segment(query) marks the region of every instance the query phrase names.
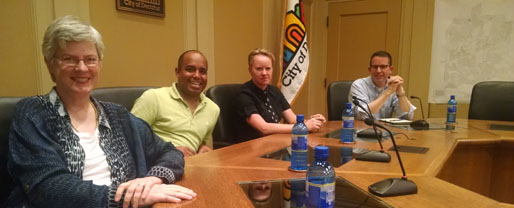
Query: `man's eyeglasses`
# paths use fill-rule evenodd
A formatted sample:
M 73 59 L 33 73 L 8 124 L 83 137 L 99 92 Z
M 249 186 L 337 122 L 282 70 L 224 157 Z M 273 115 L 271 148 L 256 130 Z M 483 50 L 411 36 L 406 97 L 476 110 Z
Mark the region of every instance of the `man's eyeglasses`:
M 371 65 L 370 68 L 374 70 L 383 69 L 385 69 L 389 67 L 389 65 Z
M 56 58 L 63 66 L 70 67 L 74 67 L 78 65 L 80 61 L 83 61 L 86 66 L 89 67 L 97 67 L 100 60 L 96 57 L 86 57 L 81 59 L 77 57 L 71 56 L 64 56 L 59 58 L 56 57 Z

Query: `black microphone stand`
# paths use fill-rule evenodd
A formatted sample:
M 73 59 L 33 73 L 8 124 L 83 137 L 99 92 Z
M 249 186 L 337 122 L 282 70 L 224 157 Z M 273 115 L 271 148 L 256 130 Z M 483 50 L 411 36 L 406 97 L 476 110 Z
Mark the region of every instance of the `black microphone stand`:
M 411 122 L 410 126 L 414 129 L 417 130 L 428 130 L 429 128 L 429 123 L 425 121 L 423 108 L 421 98 L 420 98 L 416 96 L 410 96 L 411 99 L 417 99 L 419 101 L 421 109 L 422 115 L 422 120 L 418 120 Z
M 417 194 L 417 185 L 412 181 L 407 179 L 403 164 L 401 160 L 395 140 L 390 130 L 379 124 L 378 124 L 373 120 L 368 118 L 364 120 L 367 125 L 375 125 L 387 131 L 391 137 L 391 140 L 393 144 L 403 175 L 401 178 L 390 178 L 377 182 L 373 184 L 368 187 L 369 191 L 374 194 L 382 197 L 391 196 L 395 196 L 413 194 Z
M 365 153 L 359 155 L 354 159 L 364 161 L 385 162 L 390 162 L 391 158 L 389 154 L 385 152 L 382 144 L 381 139 L 377 132 L 376 126 L 373 125 L 374 132 L 380 146 L 380 151 L 369 151 Z M 358 100 L 359 100 L 364 103 L 366 103 L 353 95 L 353 103 L 357 106 L 362 109 L 367 113 L 370 118 L 374 120 L 373 115 L 372 115 L 368 105 L 366 104 L 368 111 L 359 104 Z

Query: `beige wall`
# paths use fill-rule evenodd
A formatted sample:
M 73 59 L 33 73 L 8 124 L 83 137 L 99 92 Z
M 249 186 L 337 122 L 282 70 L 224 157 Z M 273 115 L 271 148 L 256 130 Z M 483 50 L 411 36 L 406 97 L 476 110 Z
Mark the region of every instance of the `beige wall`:
M 40 43 L 46 26 L 56 17 L 71 14 L 81 17 L 84 21 L 89 22 L 102 33 L 105 46 L 104 60 L 102 65 L 98 87 L 119 86 L 166 86 L 175 80 L 174 70 L 179 54 L 185 50 L 183 7 L 182 1 L 166 1 L 166 17 L 162 18 L 119 11 L 116 10 L 114 1 L 94 0 L 87 1 L 37 0 L 29 0 L 15 1 L 9 1 L 9 7 L 0 7 L 0 42 L 1 46 L 0 59 L 0 96 L 27 96 L 36 94 L 46 93 L 53 84 L 49 79 L 41 55 Z
M 405 80 L 406 89 L 409 96 L 419 96 L 423 102 L 425 116 L 428 116 L 428 95 L 430 71 L 430 57 L 432 45 L 432 34 L 433 16 L 434 0 L 419 0 L 415 1 L 402 1 L 402 22 L 401 31 L 400 53 L 398 69 L 399 73 Z M 418 100 L 411 100 L 412 104 L 417 106 L 414 119 L 421 119 L 421 109 Z
M 100 79 L 97 87 L 118 86 L 168 86 L 172 81 L 176 80 L 174 73 L 174 69 L 177 63 L 178 56 L 184 51 L 183 16 L 183 8 L 182 1 L 166 1 L 164 18 L 156 17 L 121 11 L 117 11 L 114 1 L 96 0 L 90 1 L 90 14 L 91 24 L 102 34 L 105 47 L 104 59 L 100 75 Z
M 36 67 L 37 63 L 37 59 L 35 54 L 38 49 L 36 45 L 35 38 L 36 34 L 33 28 L 34 23 L 32 16 L 32 4 L 28 1 L 9 1 L 8 5 L 2 1 L 2 7 L 0 7 L 0 92 L 0 96 L 25 96 L 37 94 L 37 86 L 38 84 Z
M 92 0 L 65 1 L 61 0 L 1 0 L 9 2 L 9 7 L 0 8 L 0 96 L 25 96 L 46 92 L 52 84 L 48 79 L 40 54 L 40 37 L 49 21 L 55 17 L 70 14 L 77 15 L 94 25 L 103 36 L 106 49 L 98 87 L 147 85 L 152 86 L 166 86 L 176 79 L 173 71 L 179 54 L 187 49 L 200 49 L 207 55 L 209 62 L 209 86 L 228 83 L 242 83 L 250 79 L 247 70 L 247 55 L 250 50 L 259 47 L 267 48 L 277 56 L 273 80 L 273 84 L 278 82 L 279 71 L 281 32 L 285 2 L 272 0 L 253 1 L 249 0 L 198 0 L 166 1 L 166 17 L 162 18 L 120 11 L 116 10 L 114 1 Z M 400 45 L 400 57 L 398 57 L 398 73 L 406 79 L 407 94 L 421 97 L 424 101 L 425 113 L 431 117 L 441 117 L 445 115 L 443 106 L 427 104 L 428 92 L 434 0 L 403 0 Z M 327 33 L 325 23 L 329 1 L 305 0 L 305 12 L 310 54 L 310 68 L 309 77 L 293 107 L 294 112 L 306 114 L 321 113 L 326 114 L 326 95 L 325 80 Z M 458 118 L 466 117 L 468 113 L 459 113 Z M 420 118 L 421 112 L 417 109 L 416 118 Z M 419 106 L 418 101 L 413 101 L 413 105 Z M 464 105 L 461 110 L 468 109 Z
M 250 78 L 248 71 L 247 56 L 252 49 L 264 47 L 262 42 L 263 36 L 262 32 L 263 28 L 262 23 L 262 10 L 263 6 L 261 1 L 245 1 L 223 0 L 216 0 L 214 3 L 214 46 L 216 69 L 215 84 L 240 83 L 247 82 Z

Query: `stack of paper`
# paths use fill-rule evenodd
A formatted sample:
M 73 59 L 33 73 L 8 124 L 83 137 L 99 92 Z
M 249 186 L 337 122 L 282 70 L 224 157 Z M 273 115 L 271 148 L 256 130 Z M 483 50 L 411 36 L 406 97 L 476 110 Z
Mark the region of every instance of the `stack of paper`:
M 394 125 L 407 125 L 411 123 L 413 121 L 403 119 L 395 118 L 385 118 L 383 119 L 379 119 L 379 121 L 380 121 Z

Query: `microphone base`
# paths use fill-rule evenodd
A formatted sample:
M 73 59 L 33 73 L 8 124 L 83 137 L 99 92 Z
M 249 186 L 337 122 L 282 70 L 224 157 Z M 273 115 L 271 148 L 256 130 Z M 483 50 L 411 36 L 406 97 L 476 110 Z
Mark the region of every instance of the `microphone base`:
M 430 127 L 429 123 L 424 120 L 417 120 L 415 121 L 414 121 L 410 123 L 410 127 L 414 129 L 415 130 L 429 130 L 429 125 Z
M 388 153 L 384 152 L 376 151 L 368 151 L 368 152 L 361 154 L 355 157 L 356 160 L 367 161 L 378 162 L 382 162 L 386 163 L 390 162 L 391 158 L 391 157 Z
M 417 185 L 412 181 L 407 179 L 399 178 L 390 178 L 378 182 L 373 184 L 368 187 L 368 190 L 372 193 L 378 196 L 384 197 L 393 196 L 399 196 L 403 195 L 416 194 L 417 192 Z

